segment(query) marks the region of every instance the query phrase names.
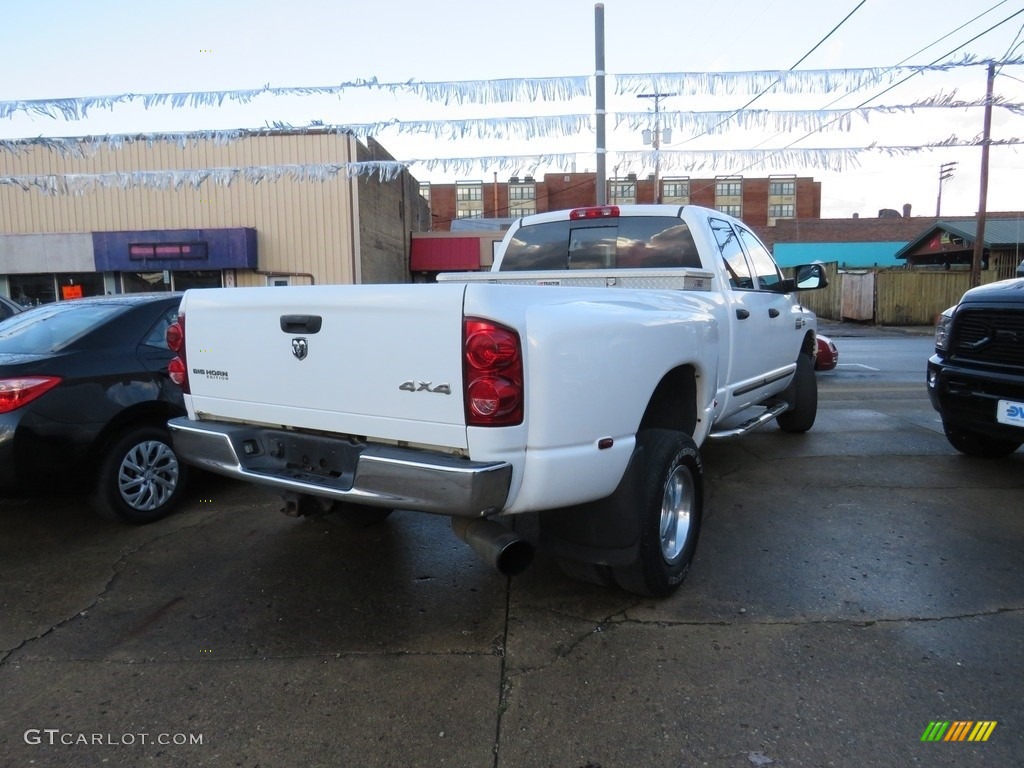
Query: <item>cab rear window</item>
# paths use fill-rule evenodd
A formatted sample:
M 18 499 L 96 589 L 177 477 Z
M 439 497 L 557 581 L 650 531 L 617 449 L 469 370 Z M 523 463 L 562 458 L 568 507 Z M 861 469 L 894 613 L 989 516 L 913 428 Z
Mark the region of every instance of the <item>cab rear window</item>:
M 519 228 L 509 243 L 500 267 L 502 271 L 597 269 L 625 269 L 701 267 L 699 254 L 688 226 L 678 218 L 645 216 L 590 220 L 546 222 Z

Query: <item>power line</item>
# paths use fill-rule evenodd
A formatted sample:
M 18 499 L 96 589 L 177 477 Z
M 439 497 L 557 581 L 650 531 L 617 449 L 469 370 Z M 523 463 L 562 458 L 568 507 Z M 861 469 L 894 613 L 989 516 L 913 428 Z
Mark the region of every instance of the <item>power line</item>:
M 794 64 L 786 71 L 793 71 L 828 39 L 865 4 L 866 0 L 862 0 L 854 8 L 817 43 Z M 717 125 L 701 133 L 687 139 L 682 143 L 686 143 L 702 136 L 708 135 L 740 112 L 744 111 L 778 84 L 778 78 L 729 116 L 725 118 Z
M 959 50 L 1023 13 L 1024 9 L 1019 10 L 931 62 L 929 66 L 935 65 L 943 59 L 953 55 Z M 871 102 L 917 75 L 921 71 L 916 71 L 907 76 L 866 100 L 860 104 L 847 110 L 848 113 L 866 106 Z M 823 127 L 809 132 L 803 136 L 782 147 L 772 151 L 781 152 L 792 148 L 796 144 L 823 130 Z M 1006 1 L 1003 1 L 977 16 L 941 38 L 937 42 L 943 40 L 979 18 L 987 14 Z M 755 145 L 754 149 L 782 134 L 780 133 Z M 739 173 L 753 167 L 758 163 L 753 163 L 739 169 Z M 830 106 L 850 94 L 845 94 L 826 106 Z M 936 44 L 934 42 L 923 48 L 920 52 Z M 895 69 L 901 65 L 895 65 L 890 69 Z M 838 116 L 836 120 L 842 119 Z

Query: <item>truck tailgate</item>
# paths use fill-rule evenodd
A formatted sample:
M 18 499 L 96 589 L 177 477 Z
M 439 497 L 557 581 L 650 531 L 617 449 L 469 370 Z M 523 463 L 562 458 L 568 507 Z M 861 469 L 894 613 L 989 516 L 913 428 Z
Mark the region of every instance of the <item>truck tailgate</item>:
M 180 306 L 185 315 L 187 365 L 191 391 L 187 402 L 191 418 L 237 420 L 446 447 L 467 447 L 462 389 L 462 321 L 464 285 L 310 286 L 189 290 Z

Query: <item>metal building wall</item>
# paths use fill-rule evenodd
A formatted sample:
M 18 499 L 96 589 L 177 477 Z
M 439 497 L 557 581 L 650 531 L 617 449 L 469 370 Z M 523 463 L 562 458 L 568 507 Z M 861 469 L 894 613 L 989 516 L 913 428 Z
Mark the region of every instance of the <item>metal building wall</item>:
M 11 186 L 0 186 L 0 234 L 26 234 L 227 227 L 252 227 L 257 230 L 260 271 L 296 275 L 295 283 L 310 282 L 304 275 L 312 275 L 316 283 L 351 283 L 357 280 L 358 229 L 355 225 L 356 184 L 342 173 L 326 181 L 294 181 L 287 178 L 253 184 L 240 178 L 225 188 L 208 181 L 197 189 L 159 190 L 139 188 L 125 190 L 100 189 L 80 195 L 45 195 L 35 189 L 27 191 Z M 353 137 L 328 133 L 284 134 L 258 134 L 220 145 L 211 140 L 190 141 L 185 148 L 168 142 L 133 142 L 116 149 L 104 144 L 91 156 L 75 158 L 39 145 L 17 155 L 0 151 L 0 176 L 23 176 L 178 170 L 355 162 L 357 142 Z M 264 285 L 266 278 L 256 273 L 238 271 L 238 285 Z

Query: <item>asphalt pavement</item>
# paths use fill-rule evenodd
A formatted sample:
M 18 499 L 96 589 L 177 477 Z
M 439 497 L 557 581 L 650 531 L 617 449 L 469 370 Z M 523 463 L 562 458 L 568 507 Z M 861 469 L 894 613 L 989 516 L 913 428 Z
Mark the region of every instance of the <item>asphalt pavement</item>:
M 930 325 L 920 326 L 884 326 L 871 323 L 846 320 L 841 321 L 829 320 L 819 317 L 817 320 L 818 330 L 821 334 L 836 338 L 882 338 L 890 336 L 919 336 L 934 337 L 935 327 Z
M 456 538 L 443 518 L 397 512 L 381 525 L 357 530 L 279 514 L 280 503 L 259 489 L 217 478 L 204 478 L 179 515 L 136 529 L 95 519 L 73 493 L 0 501 L 4 535 L 0 540 L 0 766 L 452 766 L 480 768 L 760 767 L 1015 766 L 1024 754 L 1023 637 L 1024 450 L 998 462 L 965 458 L 948 447 L 921 383 L 853 368 L 819 374 L 820 410 L 812 432 L 798 437 L 770 427 L 740 439 L 707 443 L 703 450 L 708 494 L 703 532 L 692 572 L 675 596 L 659 601 L 571 581 L 542 552 L 527 573 L 510 580 L 492 573 Z M 993 723 L 986 741 L 926 740 L 947 722 L 946 735 L 962 732 L 955 723 Z M 851 364 L 897 331 L 882 331 L 839 358 Z

